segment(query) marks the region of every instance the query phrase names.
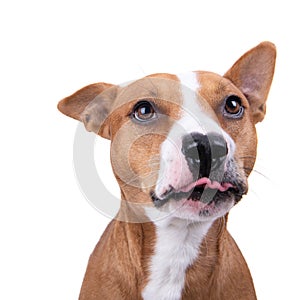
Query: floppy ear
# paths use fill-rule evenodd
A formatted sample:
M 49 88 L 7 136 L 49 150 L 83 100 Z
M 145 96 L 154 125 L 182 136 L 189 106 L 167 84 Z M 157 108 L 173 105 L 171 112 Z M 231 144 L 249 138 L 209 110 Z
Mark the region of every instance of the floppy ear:
M 95 83 L 87 86 L 81 89 L 70 96 L 65 98 L 58 103 L 58 109 L 64 114 L 75 119 L 83 122 L 85 126 L 88 131 L 92 131 L 100 135 L 105 138 L 110 138 L 109 130 L 109 126 L 105 122 L 106 118 L 107 118 L 110 111 L 111 106 L 116 96 L 117 92 L 117 86 L 111 84 L 103 83 Z
M 263 42 L 243 55 L 226 73 L 224 77 L 232 81 L 243 93 L 249 101 L 253 115 L 253 119 L 255 123 L 262 121 L 266 112 L 266 102 L 272 81 L 275 67 L 276 51 L 274 44 L 267 42 Z

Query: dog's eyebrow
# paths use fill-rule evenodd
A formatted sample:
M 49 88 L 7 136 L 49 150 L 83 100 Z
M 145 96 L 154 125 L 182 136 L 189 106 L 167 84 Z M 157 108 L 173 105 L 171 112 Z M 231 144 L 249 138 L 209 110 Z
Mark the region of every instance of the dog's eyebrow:
M 153 90 L 148 88 L 142 84 L 138 84 L 138 86 L 142 87 L 144 89 L 149 92 L 151 96 L 156 97 L 158 97 L 158 88 L 151 79 L 151 77 L 145 77 L 144 79 L 148 80 L 155 90 L 154 92 Z
M 222 77 L 222 79 L 221 77 L 218 83 L 217 88 L 216 90 L 218 94 L 219 93 L 220 93 L 225 91 L 226 87 L 230 85 L 231 84 L 230 80 L 229 82 Z

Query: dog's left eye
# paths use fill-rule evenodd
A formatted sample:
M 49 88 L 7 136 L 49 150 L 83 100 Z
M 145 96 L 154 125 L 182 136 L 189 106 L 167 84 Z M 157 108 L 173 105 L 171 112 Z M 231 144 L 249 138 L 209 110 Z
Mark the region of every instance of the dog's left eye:
M 225 100 L 225 105 L 224 109 L 227 116 L 229 117 L 238 118 L 242 117 L 242 116 L 244 112 L 244 107 L 242 106 L 240 97 L 239 97 L 235 95 L 229 95 Z
M 155 110 L 153 106 L 149 101 L 143 101 L 145 100 L 138 102 L 135 106 L 133 110 L 133 117 L 138 121 L 143 122 L 148 121 L 152 119 L 156 118 L 156 114 Z

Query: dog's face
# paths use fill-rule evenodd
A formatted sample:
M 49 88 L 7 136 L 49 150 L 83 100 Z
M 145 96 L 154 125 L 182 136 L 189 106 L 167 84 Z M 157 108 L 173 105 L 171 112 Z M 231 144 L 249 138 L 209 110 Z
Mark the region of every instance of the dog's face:
M 59 109 L 66 114 L 83 121 L 87 129 L 95 132 L 111 140 L 111 159 L 113 170 L 121 189 L 124 200 L 173 215 L 175 217 L 197 221 L 210 221 L 227 213 L 241 198 L 247 191 L 247 178 L 253 167 L 256 155 L 256 142 L 255 123 L 263 119 L 265 111 L 265 103 L 274 72 L 275 54 L 274 46 L 269 43 L 263 43 L 245 54 L 223 77 L 209 72 L 192 72 L 180 75 L 154 74 L 122 86 L 102 84 L 89 86 L 61 101 Z

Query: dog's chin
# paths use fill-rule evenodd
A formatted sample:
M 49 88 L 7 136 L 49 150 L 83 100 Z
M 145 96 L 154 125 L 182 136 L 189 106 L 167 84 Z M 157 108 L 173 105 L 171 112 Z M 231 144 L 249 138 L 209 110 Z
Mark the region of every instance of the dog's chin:
M 220 217 L 224 215 L 233 207 L 235 203 L 234 198 L 229 196 L 226 200 L 219 201 L 218 199 L 214 199 L 207 203 L 205 203 L 199 200 L 193 201 L 195 200 L 184 198 L 180 200 L 170 200 L 163 210 L 167 209 L 173 216 L 178 218 L 196 221 L 208 221 L 213 220 Z
M 235 188 L 230 188 L 225 191 L 214 189 L 199 187 L 195 187 L 191 192 L 170 192 L 167 197 L 160 199 L 153 194 L 152 197 L 153 202 L 156 208 L 174 217 L 194 221 L 206 222 L 207 221 L 212 221 L 227 214 L 234 205 L 241 200 L 242 196 L 240 192 Z

